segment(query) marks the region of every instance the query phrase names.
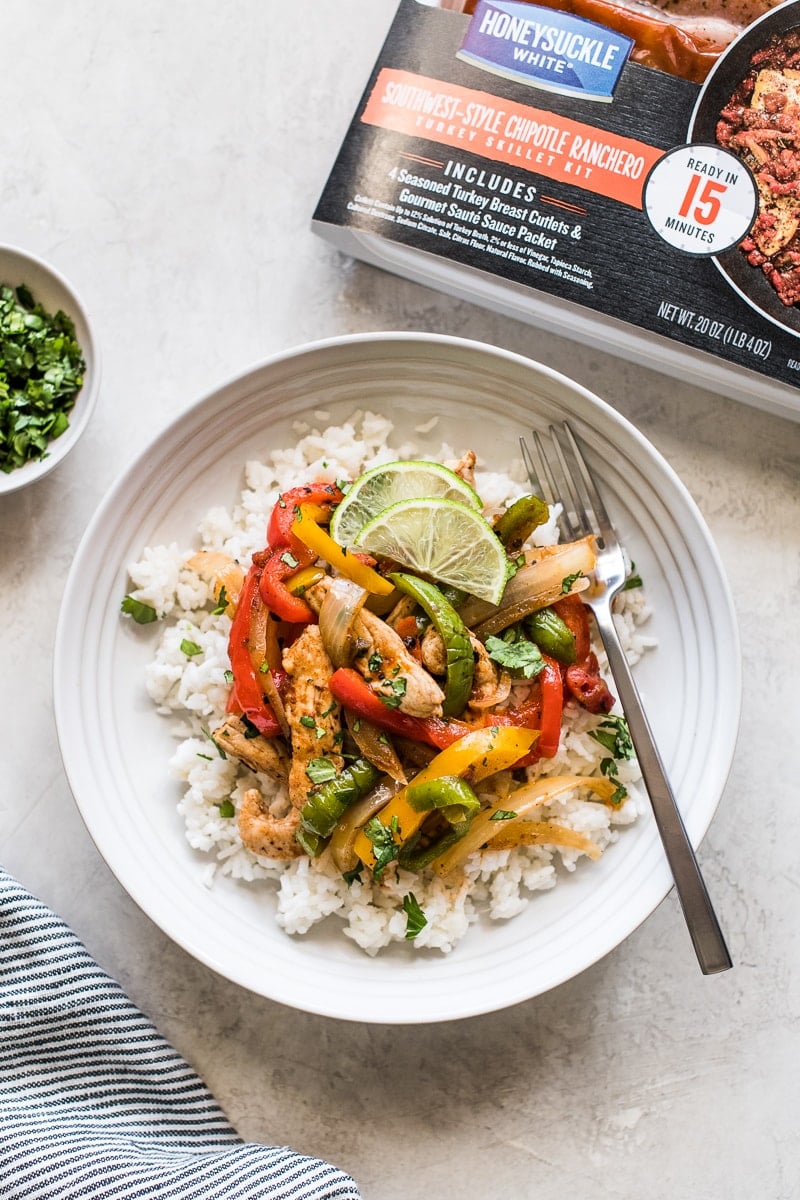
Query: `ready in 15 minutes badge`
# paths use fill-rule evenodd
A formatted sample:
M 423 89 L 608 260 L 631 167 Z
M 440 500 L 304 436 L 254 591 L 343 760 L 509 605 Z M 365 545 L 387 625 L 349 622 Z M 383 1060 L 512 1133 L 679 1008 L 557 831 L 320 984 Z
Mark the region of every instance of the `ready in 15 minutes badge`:
M 717 255 L 739 243 L 752 227 L 758 208 L 758 195 L 755 180 L 747 167 L 737 156 L 715 145 L 691 144 L 674 148 L 661 158 L 652 168 L 645 182 L 643 196 L 644 210 L 653 228 L 663 240 L 679 250 L 696 255 Z
M 577 95 L 590 100 L 610 102 L 624 65 L 634 44 L 632 40 L 610 29 L 567 13 L 509 0 L 479 0 L 457 57 L 482 69 L 527 85 L 567 95 Z

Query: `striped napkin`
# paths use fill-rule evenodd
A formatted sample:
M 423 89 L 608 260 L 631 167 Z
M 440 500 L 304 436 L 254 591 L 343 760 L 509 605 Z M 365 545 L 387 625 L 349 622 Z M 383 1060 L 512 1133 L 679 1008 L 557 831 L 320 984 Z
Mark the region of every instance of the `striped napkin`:
M 360 1200 L 355 1182 L 332 1164 L 287 1149 L 242 1142 L 201 1080 L 97 964 L 65 924 L 0 868 L 0 1196 L 5 1200 L 228 1200 Z

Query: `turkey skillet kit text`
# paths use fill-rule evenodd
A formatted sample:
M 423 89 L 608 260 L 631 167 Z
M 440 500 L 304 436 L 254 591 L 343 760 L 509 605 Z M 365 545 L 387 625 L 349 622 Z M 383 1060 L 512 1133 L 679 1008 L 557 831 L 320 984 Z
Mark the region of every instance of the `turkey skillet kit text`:
M 643 362 L 778 414 L 800 418 L 800 1 L 767 8 L 768 0 L 720 0 L 718 17 L 706 0 L 669 0 L 669 6 L 605 0 L 442 0 L 438 5 L 402 0 L 314 215 L 314 229 L 350 255 L 504 313 Z

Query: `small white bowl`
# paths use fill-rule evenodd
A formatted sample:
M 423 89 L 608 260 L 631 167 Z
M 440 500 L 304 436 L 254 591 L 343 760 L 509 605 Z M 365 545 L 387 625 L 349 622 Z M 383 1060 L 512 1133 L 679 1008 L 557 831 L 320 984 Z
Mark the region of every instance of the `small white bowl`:
M 100 377 L 100 362 L 94 336 L 84 307 L 71 285 L 51 265 L 15 247 L 0 245 L 0 285 L 15 287 L 25 284 L 37 302 L 50 314 L 62 310 L 73 320 L 76 338 L 85 359 L 84 381 L 69 415 L 69 428 L 50 443 L 45 457 L 27 463 L 7 473 L 0 471 L 0 495 L 11 493 L 40 479 L 54 469 L 74 447 L 88 423 L 96 404 Z

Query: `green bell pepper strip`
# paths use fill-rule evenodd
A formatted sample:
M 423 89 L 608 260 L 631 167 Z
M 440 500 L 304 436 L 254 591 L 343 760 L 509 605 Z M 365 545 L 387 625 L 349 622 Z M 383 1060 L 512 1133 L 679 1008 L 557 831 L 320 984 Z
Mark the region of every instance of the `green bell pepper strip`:
M 437 586 L 407 573 L 390 573 L 389 578 L 399 590 L 413 598 L 430 619 L 442 639 L 446 653 L 446 679 L 442 712 L 445 717 L 462 713 L 472 688 L 475 663 L 469 632 L 456 611 Z
M 550 518 L 549 508 L 543 500 L 533 494 L 517 498 L 496 520 L 493 527 L 496 534 L 504 546 L 510 558 L 516 559 L 533 530 L 546 523 Z
M 552 607 L 546 607 L 530 614 L 523 623 L 530 638 L 542 651 L 561 664 L 570 665 L 575 664 L 577 652 L 575 636 L 567 624 Z
M 318 857 L 326 847 L 328 840 L 304 828 L 301 823 L 295 831 L 295 839 L 307 855 L 312 858 Z
M 382 773 L 366 758 L 358 758 L 348 765 L 333 779 L 313 790 L 300 811 L 300 824 L 303 831 L 322 838 L 328 838 L 345 811 L 352 803 L 368 793 L 378 782 Z M 301 838 L 297 835 L 297 840 L 303 845 Z
M 418 784 L 411 783 L 407 788 L 406 797 L 411 808 L 417 812 L 439 810 L 451 826 L 466 820 L 470 820 L 480 810 L 480 801 L 473 790 L 466 781 L 457 776 L 443 776 L 424 781 Z
M 472 818 L 453 824 L 451 829 L 442 835 L 431 844 L 418 850 L 416 848 L 421 836 L 418 832 L 403 846 L 398 850 L 398 863 L 402 868 L 417 873 L 422 871 L 466 834 L 470 827 Z

